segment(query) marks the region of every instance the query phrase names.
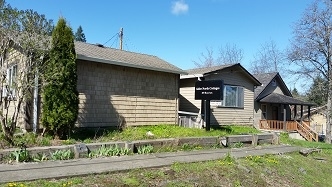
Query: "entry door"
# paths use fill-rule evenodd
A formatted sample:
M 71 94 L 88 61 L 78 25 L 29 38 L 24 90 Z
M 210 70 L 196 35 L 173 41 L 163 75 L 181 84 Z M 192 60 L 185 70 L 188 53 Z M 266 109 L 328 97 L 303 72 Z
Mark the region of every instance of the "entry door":
M 279 111 L 277 106 L 273 106 L 272 109 L 272 120 L 279 120 L 278 115 L 278 111 Z

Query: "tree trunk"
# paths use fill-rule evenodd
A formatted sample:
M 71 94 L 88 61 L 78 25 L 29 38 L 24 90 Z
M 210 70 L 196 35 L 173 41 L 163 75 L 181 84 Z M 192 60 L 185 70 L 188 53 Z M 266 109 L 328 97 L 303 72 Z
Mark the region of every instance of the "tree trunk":
M 332 121 L 331 123 L 332 109 L 332 65 L 331 56 L 329 55 L 327 59 L 328 67 L 328 74 L 327 72 L 328 78 L 328 95 L 327 106 L 326 117 L 327 121 L 326 126 L 326 131 L 325 142 L 327 143 L 331 143 L 331 129 Z
M 326 125 L 326 131 L 325 142 L 327 143 L 331 143 L 331 128 L 332 122 L 331 124 L 332 104 L 332 92 L 331 87 L 332 89 L 332 82 L 330 78 L 328 85 L 329 85 L 328 96 L 327 106 L 326 117 L 327 120 Z

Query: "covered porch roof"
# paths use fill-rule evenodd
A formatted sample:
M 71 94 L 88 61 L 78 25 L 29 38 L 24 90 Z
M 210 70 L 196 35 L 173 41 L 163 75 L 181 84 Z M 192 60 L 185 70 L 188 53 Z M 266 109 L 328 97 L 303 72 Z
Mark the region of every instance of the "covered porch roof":
M 258 100 L 258 102 L 267 103 L 285 104 L 292 105 L 302 105 L 311 106 L 315 106 L 316 104 L 303 101 L 296 99 L 292 97 L 276 93 L 272 93 Z

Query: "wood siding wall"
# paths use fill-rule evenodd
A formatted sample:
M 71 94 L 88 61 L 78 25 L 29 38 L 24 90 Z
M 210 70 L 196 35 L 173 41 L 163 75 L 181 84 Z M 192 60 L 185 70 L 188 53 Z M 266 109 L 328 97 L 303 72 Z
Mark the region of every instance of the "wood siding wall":
M 180 105 L 179 109 L 180 111 L 184 111 L 198 113 L 201 107 L 201 100 L 195 100 L 195 83 L 197 80 L 197 78 L 194 78 L 190 79 L 182 79 L 180 82 L 180 94 L 179 101 Z
M 78 89 L 80 102 L 79 103 L 79 110 L 78 127 L 85 127 L 116 126 L 124 123 L 128 126 L 163 124 L 176 124 L 178 119 L 177 113 L 178 109 L 179 75 L 168 73 L 119 66 L 106 64 L 96 63 L 84 61 L 78 61 Z
M 278 107 L 278 119 L 273 119 L 274 120 L 283 120 L 283 114 L 282 116 L 283 109 L 283 105 L 266 103 L 255 102 L 254 109 L 254 125 L 255 127 L 259 127 L 260 119 L 261 121 L 262 117 L 261 104 L 266 104 L 267 108 L 267 119 L 271 119 L 273 118 L 272 115 L 272 108 L 273 106 Z M 272 93 L 285 94 L 286 94 L 283 90 L 279 79 L 277 79 L 276 84 L 275 86 L 270 83 L 260 95 L 259 98 L 262 98 Z M 290 110 L 288 105 L 287 108 L 287 119 L 290 119 Z
M 4 63 L 1 68 L 1 71 L 6 72 L 8 68 L 12 67 L 13 65 L 17 65 L 17 70 L 16 81 L 17 85 L 15 91 L 15 95 L 16 99 L 10 99 L 7 101 L 8 107 L 7 109 L 3 109 L 5 113 L 8 108 L 8 117 L 11 118 L 15 112 L 18 102 L 17 98 L 22 96 L 22 86 L 19 84 L 26 83 L 26 79 L 25 81 L 27 70 L 26 65 L 28 58 L 27 60 L 26 56 L 19 51 L 14 49 L 15 50 L 8 50 L 10 51 L 6 56 L 6 58 Z M 33 115 L 32 111 L 33 111 L 32 105 L 33 99 L 29 100 L 25 99 L 26 98 L 31 96 L 26 94 L 22 103 L 20 108 L 18 117 L 17 122 L 17 127 L 23 129 L 32 129 L 32 119 Z M 7 78 L 4 83 L 4 87 L 6 86 L 9 75 L 7 75 Z M 31 93 L 33 93 L 33 87 L 31 87 Z M 35 85 L 30 85 L 33 86 Z M 2 91 L 3 87 L 1 90 Z
M 252 81 L 246 76 L 244 72 L 236 68 L 232 69 L 222 70 L 211 75 L 206 76 L 204 80 L 218 80 L 222 79 L 225 84 L 238 86 L 242 86 L 244 89 L 244 108 L 218 107 L 211 107 L 211 125 L 228 125 L 232 124 L 241 125 L 253 125 L 254 113 L 254 86 Z M 200 108 L 201 102 L 200 100 L 194 100 L 194 88 L 197 78 L 193 78 L 191 79 L 180 79 L 180 110 L 191 112 L 198 112 Z
M 242 125 L 253 125 L 254 95 L 254 85 L 250 80 L 243 72 L 235 70 L 230 69 L 230 70 L 220 72 L 207 77 L 206 80 L 222 79 L 224 82 L 224 84 L 239 86 L 242 86 L 244 89 L 244 108 L 217 107 L 213 108 L 212 107 L 211 122 L 212 125 L 227 125 L 231 124 Z

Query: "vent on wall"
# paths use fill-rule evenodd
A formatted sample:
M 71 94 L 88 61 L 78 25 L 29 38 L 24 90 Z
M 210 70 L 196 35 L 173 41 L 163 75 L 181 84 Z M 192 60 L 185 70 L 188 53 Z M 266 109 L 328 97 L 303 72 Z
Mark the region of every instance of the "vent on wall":
M 273 85 L 271 86 L 277 86 L 276 80 L 274 80 L 276 79 L 272 80 L 271 84 Z

